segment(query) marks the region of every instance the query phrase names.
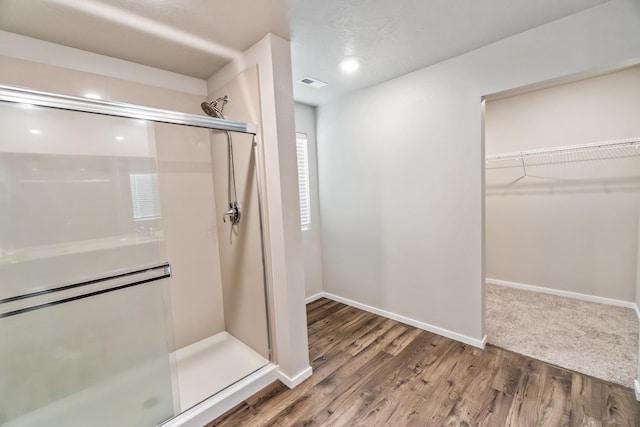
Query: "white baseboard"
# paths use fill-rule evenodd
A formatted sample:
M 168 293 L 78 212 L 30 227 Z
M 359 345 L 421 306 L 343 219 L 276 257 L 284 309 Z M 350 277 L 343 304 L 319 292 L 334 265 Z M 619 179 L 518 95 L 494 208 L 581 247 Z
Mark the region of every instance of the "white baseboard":
M 326 292 L 322 292 L 306 299 L 313 301 L 320 298 L 327 298 L 356 308 L 409 325 L 424 330 L 467 344 L 483 349 L 485 348 L 487 337 L 486 335 L 480 340 L 429 324 L 401 315 L 374 307 L 364 304 Z
M 634 383 L 634 388 L 635 396 L 637 401 L 640 401 L 640 382 L 637 380 L 635 380 Z
M 320 292 L 318 293 L 313 295 L 306 298 L 305 302 L 308 304 L 317 300 L 321 298 L 325 297 L 324 292 Z
M 490 278 L 486 278 L 485 283 L 514 288 L 523 290 L 548 294 L 570 298 L 609 305 L 634 309 L 640 317 L 640 311 L 638 311 L 637 305 L 633 302 L 607 298 L 585 294 L 542 287 L 495 279 Z
M 311 366 L 310 366 L 292 378 L 288 376 L 281 371 L 278 372 L 278 379 L 289 388 L 292 389 L 294 388 L 312 375 L 313 372 Z

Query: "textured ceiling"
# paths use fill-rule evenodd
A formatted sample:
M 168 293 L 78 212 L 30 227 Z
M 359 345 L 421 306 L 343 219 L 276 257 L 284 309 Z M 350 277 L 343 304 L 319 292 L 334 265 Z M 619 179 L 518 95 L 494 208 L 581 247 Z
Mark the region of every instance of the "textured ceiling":
M 292 40 L 292 64 L 294 81 L 309 75 L 329 83 L 325 88 L 314 89 L 293 82 L 296 101 L 317 105 L 354 90 L 372 85 L 460 54 L 498 40 L 602 3 L 608 0 L 342 0 L 72 0 L 0 0 L 0 29 L 68 46 L 205 79 L 269 32 Z M 346 76 L 337 66 L 346 55 L 356 57 L 361 63 L 360 70 Z
M 384 0 L 362 0 L 358 1 L 326 0 L 319 2 L 297 0 L 292 4 L 290 29 L 292 45 L 292 64 L 294 81 L 308 75 L 329 83 L 325 88 L 315 89 L 294 82 L 294 92 L 297 101 L 317 105 L 353 90 L 369 86 L 430 65 L 602 3 L 606 0 Z M 346 56 L 356 57 L 362 65 L 357 72 L 348 75 L 339 70 L 338 63 Z

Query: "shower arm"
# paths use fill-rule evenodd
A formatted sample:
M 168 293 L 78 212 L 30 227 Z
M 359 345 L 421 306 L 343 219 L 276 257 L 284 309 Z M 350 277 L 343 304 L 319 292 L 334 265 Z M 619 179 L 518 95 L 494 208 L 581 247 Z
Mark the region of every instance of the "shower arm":
M 226 120 L 223 114 L 223 110 L 228 101 L 228 95 L 223 96 L 219 97 L 210 102 L 202 102 L 201 105 L 202 110 L 208 115 L 215 118 Z M 223 103 L 219 108 L 218 103 Z

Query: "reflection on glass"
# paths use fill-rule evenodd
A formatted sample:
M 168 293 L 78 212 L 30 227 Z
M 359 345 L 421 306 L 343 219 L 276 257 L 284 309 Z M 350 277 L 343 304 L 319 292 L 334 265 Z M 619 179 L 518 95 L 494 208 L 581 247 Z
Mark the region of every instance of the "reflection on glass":
M 47 292 L 58 287 L 160 264 L 165 261 L 153 129 L 144 121 L 15 104 L 0 101 L 0 397 L 0 426 L 87 425 L 153 426 L 173 415 L 175 400 L 172 391 L 164 281 L 153 281 L 137 286 L 7 316 L 8 300 L 36 292 Z
M 129 174 L 132 201 L 133 215 L 134 221 L 151 220 L 160 218 L 159 193 L 157 178 L 157 174 L 137 174 Z
M 173 406 L 169 360 L 167 356 L 163 293 L 160 281 L 156 283 L 122 290 L 0 319 L 0 425 L 8 427 L 71 426 L 106 426 L 132 427 L 155 426 L 173 415 Z
M 37 291 L 93 278 L 98 274 L 121 271 L 162 261 L 160 211 L 153 133 L 146 123 L 136 120 L 33 107 L 28 110 L 11 103 L 0 103 L 0 124 L 2 131 L 0 142 L 0 278 L 0 299 Z M 42 131 L 39 135 L 31 135 L 28 130 L 36 127 Z M 114 135 L 127 136 L 126 143 L 116 140 Z

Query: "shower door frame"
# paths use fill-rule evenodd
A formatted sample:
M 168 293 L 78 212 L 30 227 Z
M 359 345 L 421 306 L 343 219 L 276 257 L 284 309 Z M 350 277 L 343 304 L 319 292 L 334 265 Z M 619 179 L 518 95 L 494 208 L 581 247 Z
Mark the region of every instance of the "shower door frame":
M 272 323 L 270 305 L 270 297 L 267 267 L 266 244 L 264 225 L 264 212 L 261 175 L 262 167 L 258 150 L 258 126 L 255 124 L 155 108 L 132 104 L 71 96 L 39 91 L 12 86 L 0 85 L 0 102 L 7 102 L 39 106 L 72 111 L 98 114 L 133 119 L 139 119 L 152 122 L 163 123 L 234 132 L 252 135 L 253 154 L 256 164 L 256 175 L 261 256 L 263 276 L 263 287 L 266 315 L 268 361 L 273 364 L 272 331 L 271 327 Z M 181 411 L 161 425 L 181 425 L 185 422 L 189 423 L 189 418 L 181 417 L 186 411 Z M 266 377 L 258 379 L 258 383 L 265 381 Z M 188 411 L 198 408 L 199 404 Z M 201 409 L 196 416 L 202 414 Z
M 204 116 L 117 102 L 62 95 L 9 86 L 0 85 L 0 101 L 28 104 L 66 110 L 107 115 L 112 116 L 146 120 L 154 122 L 166 123 L 243 133 L 257 135 L 257 125 L 225 119 L 220 119 Z

